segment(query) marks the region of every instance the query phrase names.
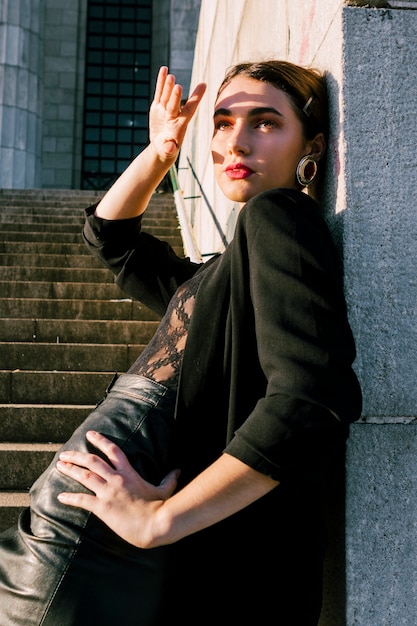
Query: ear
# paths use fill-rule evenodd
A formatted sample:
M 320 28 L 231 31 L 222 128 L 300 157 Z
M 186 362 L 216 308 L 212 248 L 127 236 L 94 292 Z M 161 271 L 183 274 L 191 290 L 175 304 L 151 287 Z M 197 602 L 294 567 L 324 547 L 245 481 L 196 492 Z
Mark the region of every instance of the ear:
M 312 139 L 307 142 L 308 153 L 314 157 L 317 162 L 322 158 L 325 152 L 326 148 L 326 142 L 323 133 L 319 133 Z

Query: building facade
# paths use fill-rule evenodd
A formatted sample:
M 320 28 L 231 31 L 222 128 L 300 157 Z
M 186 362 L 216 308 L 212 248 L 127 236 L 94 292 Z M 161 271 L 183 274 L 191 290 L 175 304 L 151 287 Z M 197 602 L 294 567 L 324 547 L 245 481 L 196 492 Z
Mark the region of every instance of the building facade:
M 188 90 L 201 0 L 73 0 L 70 4 L 64 0 L 0 0 L 0 188 L 46 188 L 105 189 L 147 143 L 147 114 L 159 65 L 168 64 Z

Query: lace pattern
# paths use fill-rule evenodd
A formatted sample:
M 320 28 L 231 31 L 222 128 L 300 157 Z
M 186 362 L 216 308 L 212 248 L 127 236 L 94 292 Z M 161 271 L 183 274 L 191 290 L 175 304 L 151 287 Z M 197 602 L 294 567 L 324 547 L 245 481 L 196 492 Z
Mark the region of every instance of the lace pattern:
M 126 373 L 141 375 L 172 388 L 177 387 L 182 358 L 186 343 L 191 316 L 194 308 L 196 294 L 204 272 L 200 272 L 180 286 L 172 298 L 165 314 L 154 336 L 138 358 Z

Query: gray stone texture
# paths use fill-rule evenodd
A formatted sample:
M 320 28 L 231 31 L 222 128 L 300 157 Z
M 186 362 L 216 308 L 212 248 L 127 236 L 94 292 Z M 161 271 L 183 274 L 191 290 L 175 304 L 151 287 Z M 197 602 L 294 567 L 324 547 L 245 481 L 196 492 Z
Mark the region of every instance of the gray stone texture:
M 415 264 L 417 249 L 414 197 L 417 166 L 415 147 L 417 143 L 416 95 L 415 50 L 417 31 L 417 12 L 404 10 L 347 8 L 344 12 L 345 46 L 344 72 L 345 78 L 343 103 L 345 120 L 347 179 L 347 202 L 350 217 L 344 224 L 345 271 L 348 277 L 347 287 L 351 321 L 358 348 L 356 367 L 362 383 L 364 397 L 363 416 L 402 416 L 417 415 L 417 389 L 414 362 L 417 351 L 417 283 Z
M 417 622 L 417 466 L 417 425 L 376 424 L 359 424 L 352 427 L 347 453 L 346 512 L 346 595 L 347 601 L 346 622 L 347 626 L 414 626 Z
M 0 173 L 0 188 L 55 187 L 69 188 L 79 183 L 82 125 L 82 107 L 84 74 L 83 67 L 85 24 L 87 0 L 74 0 L 69 7 L 67 0 L 3 0 L 0 6 L 0 133 L 0 154 L 2 165 Z M 62 151 L 56 148 L 52 165 L 47 163 L 51 140 L 57 137 L 66 139 Z
M 201 0 L 171 0 L 170 19 L 170 71 L 176 76 L 177 80 L 183 87 L 184 98 L 189 95 L 191 73 L 194 56 L 195 42 L 197 33 Z
M 0 187 L 24 187 L 39 184 L 41 172 L 40 137 L 42 112 L 41 107 L 42 97 L 40 44 L 42 40 L 43 24 L 41 17 L 43 5 L 43 0 L 4 0 L 0 5 L 0 158 L 2 165 L 0 172 Z
M 85 45 L 87 0 L 74 0 L 70 4 L 64 0 L 45 0 L 45 31 L 43 51 L 44 71 L 44 79 L 42 157 L 42 187 L 65 188 L 79 187 L 81 164 L 81 147 L 83 115 L 82 109 L 84 85 L 84 51 Z M 55 139 L 55 151 L 51 153 L 51 139 Z
M 417 543 L 416 539 L 417 509 L 416 477 L 417 471 L 417 393 L 415 359 L 417 352 L 417 281 L 414 260 L 417 254 L 416 217 L 414 202 L 417 161 L 415 149 L 417 142 L 415 50 L 417 37 L 417 11 L 349 7 L 344 12 L 345 51 L 344 66 L 345 82 L 343 99 L 346 135 L 346 193 L 350 218 L 344 222 L 344 255 L 350 316 L 358 351 L 356 366 L 362 384 L 364 399 L 363 418 L 351 428 L 346 463 L 346 626 L 410 626 L 417 623 Z
M 184 97 L 188 97 L 194 56 L 195 42 L 197 33 L 201 0 L 161 0 L 153 3 L 152 17 L 153 21 L 152 44 L 152 76 L 156 79 L 158 70 L 161 65 L 168 65 L 170 71 L 175 75 L 177 80 L 183 87 Z

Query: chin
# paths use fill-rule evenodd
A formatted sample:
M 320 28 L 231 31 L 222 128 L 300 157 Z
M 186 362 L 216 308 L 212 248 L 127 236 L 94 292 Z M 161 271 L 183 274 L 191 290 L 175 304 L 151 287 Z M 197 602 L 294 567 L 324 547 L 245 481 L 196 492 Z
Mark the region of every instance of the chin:
M 230 201 L 242 204 L 246 203 L 249 200 L 259 192 L 259 190 L 253 191 L 255 190 L 232 189 L 223 187 L 222 190 L 223 193 Z

